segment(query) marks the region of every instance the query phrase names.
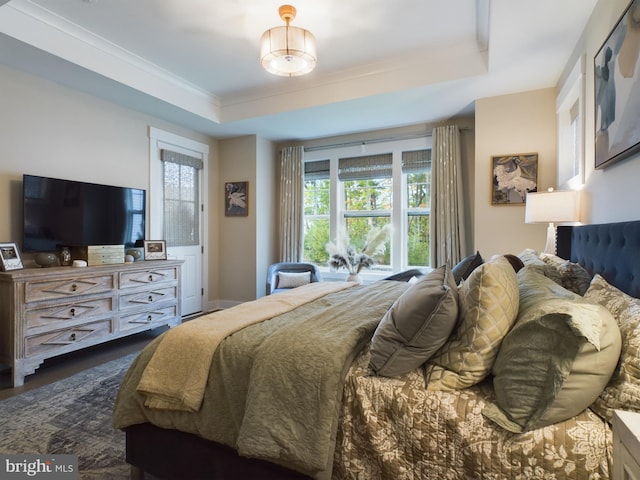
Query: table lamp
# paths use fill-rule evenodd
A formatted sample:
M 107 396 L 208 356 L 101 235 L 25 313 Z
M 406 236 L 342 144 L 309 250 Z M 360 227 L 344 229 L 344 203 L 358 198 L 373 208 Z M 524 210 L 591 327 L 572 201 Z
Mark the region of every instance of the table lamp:
M 556 254 L 556 223 L 578 222 L 580 219 L 580 192 L 575 190 L 561 191 L 555 191 L 551 188 L 546 192 L 542 192 L 528 193 L 526 198 L 525 219 L 525 223 L 548 223 L 547 238 L 544 253 Z

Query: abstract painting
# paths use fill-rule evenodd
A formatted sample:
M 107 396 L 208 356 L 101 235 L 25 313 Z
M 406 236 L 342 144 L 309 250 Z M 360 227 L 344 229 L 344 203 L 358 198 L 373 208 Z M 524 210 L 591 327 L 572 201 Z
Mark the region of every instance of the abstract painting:
M 633 0 L 629 5 L 608 37 L 594 58 L 595 106 L 595 168 L 603 168 L 632 155 L 640 151 L 640 0 Z

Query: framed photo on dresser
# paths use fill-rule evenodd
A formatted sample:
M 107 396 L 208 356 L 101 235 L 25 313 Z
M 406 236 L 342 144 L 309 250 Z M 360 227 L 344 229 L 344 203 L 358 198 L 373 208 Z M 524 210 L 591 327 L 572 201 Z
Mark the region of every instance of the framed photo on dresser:
M 19 250 L 15 243 L 0 243 L 0 258 L 1 262 L 0 269 L 2 271 L 9 271 L 13 270 L 22 269 L 23 265 Z
M 167 260 L 166 242 L 165 240 L 144 240 L 144 260 Z

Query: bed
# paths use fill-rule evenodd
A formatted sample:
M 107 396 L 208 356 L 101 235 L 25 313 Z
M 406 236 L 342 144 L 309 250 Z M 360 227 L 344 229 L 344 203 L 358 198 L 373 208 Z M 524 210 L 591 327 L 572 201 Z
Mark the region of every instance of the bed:
M 370 286 L 353 285 L 326 292 L 305 292 L 309 297 L 296 306 L 271 305 L 275 300 L 257 300 L 259 314 L 234 309 L 223 311 L 223 331 L 214 331 L 215 349 L 206 359 L 162 369 L 159 373 L 175 383 L 173 396 L 141 387 L 152 368 L 165 339 L 159 338 L 142 352 L 123 380 L 114 411 L 114 426 L 126 432 L 126 460 L 132 467 L 132 477 L 142 477 L 146 472 L 160 478 L 357 479 L 519 479 L 523 478 L 608 479 L 612 470 L 611 415 L 614 409 L 640 411 L 640 380 L 633 375 L 640 370 L 640 300 L 640 221 L 613 224 L 558 228 L 558 256 L 544 256 L 530 249 L 516 255 L 524 269 L 500 256 L 481 262 L 472 256 L 456 270 L 465 272 L 461 282 L 451 283 L 452 270 L 441 266 L 415 282 L 382 281 Z M 163 352 L 169 364 L 187 344 L 199 349 L 201 324 L 186 323 L 198 338 L 185 337 Z M 418 302 L 439 291 L 428 303 L 429 329 L 417 326 Z M 541 366 L 540 357 L 554 359 L 541 379 L 527 369 Z M 191 372 L 202 369 L 204 365 L 205 385 L 192 386 Z M 174 405 L 175 394 L 189 390 L 201 393 L 179 399 L 187 404 Z M 409 330 L 415 343 L 398 341 Z M 352 298 L 368 309 L 364 313 L 353 306 Z M 328 346 L 324 346 L 323 331 L 331 332 Z M 317 358 L 316 348 L 330 355 Z M 239 320 L 243 328 L 232 327 Z

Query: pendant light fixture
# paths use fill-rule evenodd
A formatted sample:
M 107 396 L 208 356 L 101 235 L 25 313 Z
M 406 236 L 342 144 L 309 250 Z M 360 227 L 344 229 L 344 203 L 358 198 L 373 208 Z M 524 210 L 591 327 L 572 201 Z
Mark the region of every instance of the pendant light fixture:
M 315 68 L 317 60 L 316 49 L 316 41 L 314 35 L 307 30 L 289 25 L 296 15 L 296 8 L 290 5 L 284 5 L 279 8 L 279 14 L 286 25 L 272 28 L 263 33 L 261 40 L 261 50 L 260 57 L 263 67 L 269 72 L 276 75 L 292 77 L 307 74 Z

